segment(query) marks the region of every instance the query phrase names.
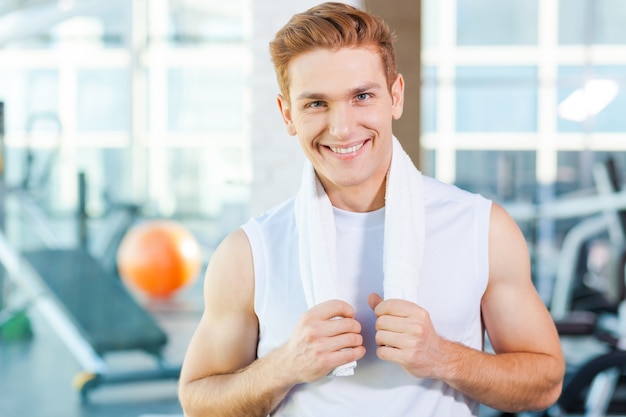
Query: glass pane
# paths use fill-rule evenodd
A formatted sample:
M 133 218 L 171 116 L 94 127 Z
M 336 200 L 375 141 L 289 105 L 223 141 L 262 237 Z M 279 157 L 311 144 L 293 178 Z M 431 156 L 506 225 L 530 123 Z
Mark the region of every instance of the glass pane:
M 23 90 L 25 82 L 21 80 L 24 76 L 24 72 L 14 69 L 0 69 L 0 99 L 4 104 L 4 119 L 5 133 L 12 131 L 17 130 L 19 125 L 23 128 L 25 119 L 23 110 L 19 110 L 21 106 L 17 103 L 24 103 L 24 97 Z
M 53 2 L 48 1 L 45 5 L 26 5 L 12 12 L 16 21 L 33 22 L 33 26 L 20 28 L 5 39 L 7 49 L 50 49 L 57 48 L 61 45 L 100 47 L 106 48 L 123 46 L 125 42 L 125 36 L 129 31 L 129 7 L 112 7 L 104 2 L 97 4 L 93 1 L 91 5 L 71 4 L 62 9 Z
M 82 47 L 86 45 L 103 48 L 116 48 L 123 47 L 130 29 L 129 16 L 130 10 L 130 6 L 108 7 L 99 4 L 88 16 L 81 16 L 68 19 L 54 26 L 52 30 L 51 41 L 51 46 L 58 46 L 64 43 L 72 43 L 77 44 Z
M 29 71 L 27 77 L 28 83 L 25 112 L 26 119 L 23 128 L 26 134 L 23 138 L 24 147 L 17 152 L 23 152 L 23 156 L 9 161 L 9 171 L 19 170 L 21 183 L 34 195 L 41 195 L 46 193 L 54 173 L 52 166 L 59 156 L 61 126 L 57 110 L 58 98 L 57 73 L 49 71 Z M 53 93 L 52 97 L 44 98 L 45 93 Z
M 537 43 L 537 28 L 538 23 L 537 0 L 457 0 L 457 45 L 532 45 Z
M 434 132 L 436 129 L 437 105 L 437 91 L 436 68 L 431 66 L 422 67 L 421 112 L 421 128 L 422 132 Z
M 593 42 L 590 38 L 587 42 L 586 38 L 592 34 L 588 31 L 593 23 L 593 19 L 586 19 L 587 7 L 592 3 L 587 0 L 569 0 L 566 2 L 559 2 L 559 43 L 564 45 L 579 44 L 589 44 Z
M 622 0 L 568 0 L 559 2 L 559 42 L 564 45 L 581 44 L 626 44 L 626 30 L 624 30 L 624 22 L 626 22 L 626 3 Z
M 26 112 L 29 118 L 37 114 L 58 113 L 58 101 L 59 97 L 58 84 L 58 72 L 54 70 L 40 69 L 42 70 L 28 70 L 26 77 Z
M 130 127 L 130 118 L 131 108 L 130 104 L 131 94 L 128 70 L 94 69 L 87 70 L 79 70 L 77 74 L 77 87 L 78 91 L 77 106 L 77 127 L 79 131 L 128 131 Z
M 439 4 L 437 0 L 422 0 L 421 4 L 422 8 L 422 43 L 422 47 L 426 49 L 429 48 L 438 46 L 438 38 Z
M 588 189 L 595 188 L 591 170 L 594 164 L 599 163 L 605 163 L 608 158 L 614 158 L 618 170 L 618 174 L 621 179 L 621 183 L 626 182 L 626 152 L 614 152 L 586 151 L 582 152 L 574 151 L 562 151 L 558 153 L 558 176 L 556 189 L 557 195 Z
M 537 119 L 536 115 L 537 103 L 537 94 L 536 67 L 459 67 L 457 71 L 456 120 L 457 132 L 531 132 L 536 130 Z
M 626 66 L 596 66 L 592 67 L 576 66 L 561 66 L 558 72 L 558 90 L 557 99 L 559 104 L 569 97 L 577 90 L 581 89 L 587 80 L 611 80 L 616 83 L 619 90 L 614 98 L 596 114 L 586 119 L 581 119 L 572 120 L 572 115 L 561 112 L 558 121 L 558 132 L 626 132 L 626 119 L 624 111 L 626 107 Z M 579 106 L 589 106 L 590 99 L 582 99 Z
M 182 44 L 196 44 L 210 42 L 241 42 L 244 38 L 243 13 L 243 0 L 211 1 L 170 0 L 169 10 L 171 42 Z
M 225 229 L 234 228 L 245 221 L 248 197 L 248 187 L 242 182 L 241 173 L 245 171 L 247 161 L 243 150 L 231 148 L 198 150 L 188 148 L 186 149 L 172 149 L 168 150 L 169 166 L 169 172 L 175 172 L 176 176 L 170 176 L 170 182 L 164 185 L 172 190 L 177 213 L 192 216 L 212 216 L 221 218 Z
M 47 174 L 47 163 L 40 164 L 41 160 L 48 161 L 53 153 L 51 149 L 58 145 L 60 126 L 58 115 L 59 96 L 58 91 L 58 74 L 57 70 L 41 69 L 31 70 L 0 70 L 0 101 L 4 101 L 5 119 L 5 133 L 14 134 L 19 145 L 6 148 L 5 180 L 10 184 L 14 185 L 24 182 L 26 177 L 26 143 L 30 144 L 33 149 L 32 170 L 39 172 L 31 178 L 36 183 Z M 21 134 L 28 131 L 28 135 Z
M 503 202 L 508 201 L 534 201 L 536 189 L 535 173 L 536 169 L 536 152 L 532 151 L 456 151 L 456 185 L 464 189 L 481 194 L 488 198 Z
M 77 152 L 77 171 L 85 173 L 87 185 L 87 210 L 93 216 L 100 215 L 112 208 L 111 203 L 128 203 L 132 201 L 136 202 L 141 196 L 132 196 L 132 164 L 130 148 L 108 149 L 90 147 L 86 148 L 78 147 Z
M 198 132 L 202 131 L 239 133 L 243 131 L 244 110 L 243 99 L 244 77 L 242 69 L 170 69 L 169 74 L 169 130 L 181 132 Z
M 58 131 L 58 125 L 47 121 L 58 114 L 59 97 L 58 90 L 58 71 L 50 69 L 33 69 L 31 70 L 0 70 L 0 100 L 5 102 L 5 126 L 6 132 L 26 131 L 30 128 L 40 131 Z

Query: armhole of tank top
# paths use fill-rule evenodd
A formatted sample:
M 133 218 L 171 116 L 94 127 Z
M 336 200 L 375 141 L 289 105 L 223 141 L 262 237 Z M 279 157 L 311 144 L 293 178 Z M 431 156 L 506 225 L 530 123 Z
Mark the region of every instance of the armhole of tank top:
M 489 242 L 490 220 L 491 215 L 492 201 L 483 197 L 478 195 L 477 197 L 478 201 L 476 205 L 477 231 L 477 237 L 478 241 L 477 248 L 477 259 L 482 261 L 477 265 L 478 271 L 478 276 L 485 278 L 480 289 L 482 294 L 486 290 L 489 278 Z
M 262 232 L 259 224 L 254 218 L 241 227 L 246 234 L 249 242 L 253 260 L 254 284 L 254 306 L 255 312 L 259 315 L 258 309 L 261 305 L 260 301 L 263 300 L 263 295 L 265 287 L 265 276 L 264 249 Z

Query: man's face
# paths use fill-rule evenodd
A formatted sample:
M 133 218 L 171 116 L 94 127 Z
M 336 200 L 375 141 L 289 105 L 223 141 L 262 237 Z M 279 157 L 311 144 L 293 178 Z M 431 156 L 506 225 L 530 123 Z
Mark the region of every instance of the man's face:
M 314 167 L 326 191 L 335 205 L 338 201 L 332 197 L 353 191 L 359 193 L 379 190 L 384 179 L 391 159 L 392 143 L 392 120 L 401 117 L 403 102 L 403 81 L 401 75 L 396 79 L 390 93 L 379 55 L 374 48 L 344 48 L 337 50 L 319 49 L 295 57 L 288 66 L 290 98 L 279 97 L 279 106 L 289 134 L 298 136 L 303 151 Z

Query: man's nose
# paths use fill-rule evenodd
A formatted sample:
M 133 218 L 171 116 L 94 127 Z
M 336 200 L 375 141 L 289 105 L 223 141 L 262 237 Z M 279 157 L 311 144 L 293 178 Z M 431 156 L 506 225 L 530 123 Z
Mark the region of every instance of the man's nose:
M 355 120 L 354 110 L 347 104 L 339 104 L 330 109 L 329 114 L 329 133 L 332 135 L 341 139 L 348 138 L 354 128 Z

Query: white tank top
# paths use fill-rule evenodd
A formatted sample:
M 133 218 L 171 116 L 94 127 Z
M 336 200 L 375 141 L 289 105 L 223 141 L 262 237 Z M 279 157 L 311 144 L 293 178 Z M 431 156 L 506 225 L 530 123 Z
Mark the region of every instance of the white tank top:
M 335 209 L 339 287 L 339 297 L 355 307 L 357 318 L 362 325 L 366 356 L 359 361 L 353 376 L 328 378 L 295 387 L 272 415 L 281 417 L 358 416 L 406 417 L 411 416 L 478 416 L 477 402 L 438 380 L 414 378 L 397 365 L 377 358 L 374 337 L 374 315 L 366 301 L 371 292 L 382 294 L 382 255 L 384 224 L 384 208 L 370 213 L 353 213 Z M 425 215 L 426 233 L 423 271 L 420 276 L 419 304 L 428 311 L 438 333 L 445 338 L 479 350 L 483 348 L 483 329 L 481 319 L 480 302 L 488 281 L 488 231 L 491 201 L 424 176 Z M 260 358 L 287 341 L 301 315 L 307 308 L 299 273 L 297 236 L 292 199 L 243 225 L 250 242 L 254 261 L 255 283 L 255 311 L 258 317 L 260 332 L 257 353 Z

